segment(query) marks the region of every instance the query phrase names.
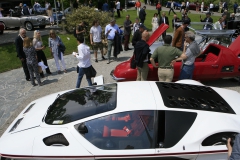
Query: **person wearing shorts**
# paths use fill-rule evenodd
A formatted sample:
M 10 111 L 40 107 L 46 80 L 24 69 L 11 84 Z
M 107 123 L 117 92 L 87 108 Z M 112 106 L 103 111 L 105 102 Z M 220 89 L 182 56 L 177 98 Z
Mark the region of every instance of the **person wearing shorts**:
M 94 20 L 92 26 L 90 30 L 90 40 L 91 44 L 93 47 L 94 54 L 95 58 L 95 62 L 98 62 L 97 55 L 98 48 L 100 50 L 102 55 L 102 59 L 105 60 L 105 58 L 103 54 L 103 47 L 101 35 L 102 35 L 102 29 L 100 25 L 99 24 L 98 20 Z

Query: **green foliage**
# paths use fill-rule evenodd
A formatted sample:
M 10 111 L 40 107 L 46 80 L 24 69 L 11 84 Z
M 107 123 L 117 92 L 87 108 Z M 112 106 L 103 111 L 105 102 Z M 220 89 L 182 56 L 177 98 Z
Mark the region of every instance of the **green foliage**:
M 67 31 L 73 32 L 73 28 L 77 27 L 77 25 L 81 23 L 83 21 L 87 22 L 89 24 L 87 27 L 87 31 L 88 31 L 85 36 L 87 39 L 89 36 L 89 31 L 91 27 L 94 20 L 98 20 L 103 28 L 108 24 L 110 20 L 110 16 L 109 13 L 104 12 L 100 12 L 93 9 L 95 8 L 92 8 L 84 6 L 80 6 L 78 9 L 74 10 L 73 10 L 72 14 L 68 14 L 66 17 L 66 23 L 62 25 L 67 29 Z

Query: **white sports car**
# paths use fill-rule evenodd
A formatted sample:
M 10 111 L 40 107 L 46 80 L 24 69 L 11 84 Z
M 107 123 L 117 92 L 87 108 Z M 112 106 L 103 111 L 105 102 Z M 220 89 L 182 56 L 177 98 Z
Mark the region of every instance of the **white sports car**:
M 227 149 L 224 141 L 233 134 L 240 132 L 240 106 L 240 94 L 234 91 L 218 88 L 205 86 L 198 82 L 190 80 L 183 80 L 176 83 L 168 83 L 148 81 L 142 82 L 122 82 L 71 90 L 53 94 L 31 102 L 13 122 L 5 132 L 0 139 L 0 153 L 1 157 L 16 159 L 105 159 L 112 159 L 116 160 L 125 159 L 133 159 L 182 160 L 227 160 Z

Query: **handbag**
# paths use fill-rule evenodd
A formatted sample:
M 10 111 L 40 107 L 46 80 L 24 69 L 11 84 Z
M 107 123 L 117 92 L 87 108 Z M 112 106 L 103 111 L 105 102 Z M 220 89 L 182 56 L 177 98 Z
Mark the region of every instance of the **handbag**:
M 136 64 L 135 55 L 134 52 L 131 60 L 130 63 L 130 68 L 132 69 L 136 69 Z

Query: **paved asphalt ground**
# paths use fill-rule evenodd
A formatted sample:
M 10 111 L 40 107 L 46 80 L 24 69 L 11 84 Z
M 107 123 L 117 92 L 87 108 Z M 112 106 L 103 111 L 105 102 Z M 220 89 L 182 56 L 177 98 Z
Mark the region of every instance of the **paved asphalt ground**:
M 33 87 L 30 82 L 25 80 L 24 74 L 22 68 L 21 68 L 6 72 L 0 74 L 0 135 L 4 134 L 3 133 L 9 125 L 15 118 L 31 101 L 49 94 L 65 90 L 74 89 L 76 84 L 77 75 L 76 70 L 76 66 L 78 62 L 76 58 L 72 55 L 64 56 L 67 69 L 68 72 L 63 74 L 57 74 L 56 69 L 55 63 L 53 59 L 48 60 L 49 67 L 53 74 L 42 79 L 44 85 L 40 87 Z M 118 61 L 113 61 L 109 65 L 107 62 L 100 59 L 100 53 L 99 56 L 99 62 L 95 63 L 92 54 L 92 63 L 97 72 L 97 76 L 103 74 L 105 83 L 113 83 L 114 81 L 110 75 L 111 70 L 115 68 L 116 65 L 130 58 L 132 54 L 133 50 L 128 51 L 123 51 L 119 56 Z M 205 85 L 215 86 L 218 87 L 231 89 L 240 92 L 240 88 L 238 82 L 234 80 L 225 79 L 221 79 L 213 82 L 204 82 Z M 3 35 L 0 36 L 0 45 L 13 42 L 18 33 L 16 30 L 6 30 Z M 87 82 L 84 76 L 81 84 L 81 88 L 87 86 Z M 48 27 L 41 33 L 44 34 L 48 34 Z M 155 9 L 155 7 L 147 5 L 147 9 Z M 27 35 L 32 37 L 32 32 L 28 32 Z M 162 8 L 167 11 L 170 9 Z M 196 11 L 192 11 L 193 14 Z M 44 105 L 44 102 L 41 104 Z

